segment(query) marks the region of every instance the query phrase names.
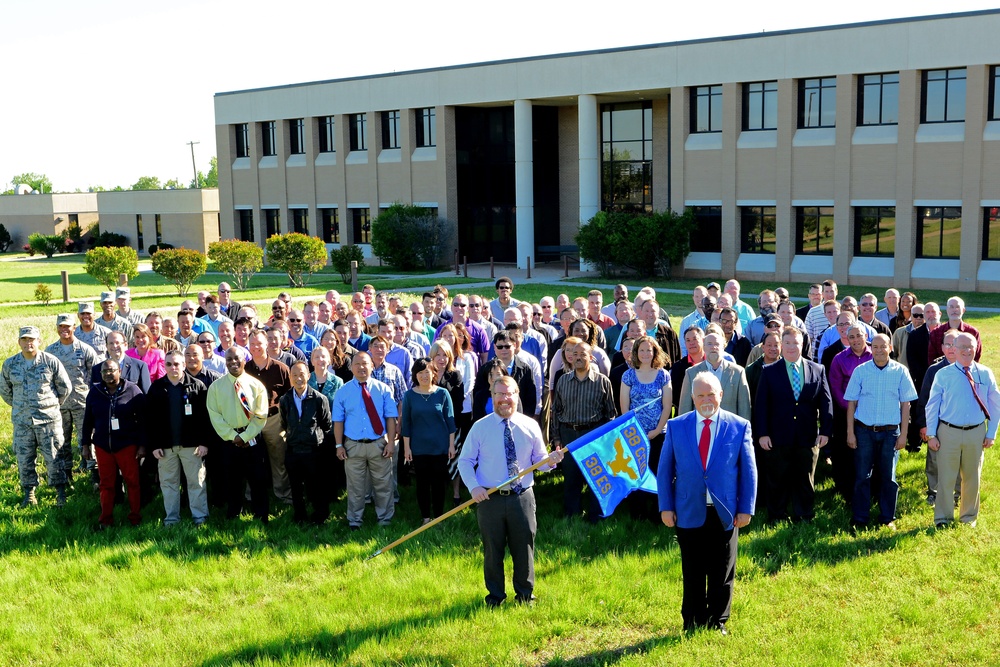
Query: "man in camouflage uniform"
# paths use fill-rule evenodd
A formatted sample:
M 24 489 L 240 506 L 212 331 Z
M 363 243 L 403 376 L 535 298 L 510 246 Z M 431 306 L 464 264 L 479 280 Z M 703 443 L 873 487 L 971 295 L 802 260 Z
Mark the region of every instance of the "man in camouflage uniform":
M 60 407 L 72 391 L 71 382 L 60 361 L 52 355 L 38 349 L 39 332 L 36 326 L 26 326 L 20 328 L 19 343 L 21 352 L 7 359 L 0 370 L 0 397 L 12 407 L 13 439 L 20 480 L 24 495 L 21 507 L 38 504 L 34 494 L 38 483 L 36 468 L 37 453 L 41 450 L 48 474 L 48 483 L 57 490 L 57 507 L 65 504 L 66 473 L 56 457 L 62 443 L 62 423 Z
M 127 319 L 123 318 L 115 313 L 115 298 L 113 292 L 102 292 L 101 299 L 102 316 L 96 319 L 98 324 L 112 331 L 117 331 L 123 334 L 125 338 L 127 346 L 131 346 L 133 326 Z
M 131 308 L 131 303 L 130 288 L 126 287 L 118 287 L 115 293 L 116 301 L 118 305 L 118 309 L 115 314 L 120 317 L 128 321 L 132 326 L 145 323 L 145 316 Z
M 75 338 L 93 348 L 100 360 L 106 359 L 107 351 L 106 339 L 111 330 L 105 327 L 96 325 L 93 304 L 89 302 L 78 302 L 78 318 L 80 323 L 74 332 Z
M 100 360 L 93 348 L 75 338 L 73 327 L 74 320 L 70 314 L 60 314 L 57 319 L 57 331 L 60 339 L 48 346 L 45 351 L 59 359 L 70 379 L 72 386 L 72 391 L 61 407 L 63 442 L 57 458 L 62 464 L 67 476 L 67 483 L 72 482 L 73 466 L 73 444 L 78 441 L 83 420 L 87 395 L 90 389 L 92 368 L 99 364 Z M 74 426 L 77 431 L 77 440 L 72 437 Z M 84 462 L 81 455 L 81 471 Z

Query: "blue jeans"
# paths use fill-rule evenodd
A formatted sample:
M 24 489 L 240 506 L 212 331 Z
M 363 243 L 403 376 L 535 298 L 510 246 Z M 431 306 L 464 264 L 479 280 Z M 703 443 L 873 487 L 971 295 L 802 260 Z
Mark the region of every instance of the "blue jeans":
M 879 481 L 879 523 L 886 524 L 894 520 L 899 485 L 897 484 L 895 474 L 899 453 L 894 447 L 900 430 L 875 432 L 860 426 L 855 426 L 857 445 L 855 453 L 856 475 L 852 506 L 854 523 L 868 523 L 871 504 L 871 478 L 874 473 Z

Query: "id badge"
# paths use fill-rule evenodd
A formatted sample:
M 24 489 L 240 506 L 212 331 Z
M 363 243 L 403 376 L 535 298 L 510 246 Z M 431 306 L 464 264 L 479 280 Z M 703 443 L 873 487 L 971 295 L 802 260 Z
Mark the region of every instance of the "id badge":
M 110 424 L 111 422 L 111 431 L 115 431 L 119 430 L 119 420 L 116 418 L 112 418 Z
M 187 403 L 184 407 L 184 414 L 187 416 L 191 416 L 193 413 L 191 404 Z

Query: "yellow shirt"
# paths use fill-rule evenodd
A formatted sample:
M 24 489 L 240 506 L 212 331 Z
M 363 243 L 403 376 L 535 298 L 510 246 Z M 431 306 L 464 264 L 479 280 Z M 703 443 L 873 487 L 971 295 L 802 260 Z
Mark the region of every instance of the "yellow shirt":
M 225 441 L 232 441 L 238 434 L 246 443 L 260 434 L 267 420 L 268 412 L 268 401 L 266 388 L 259 380 L 245 373 L 237 378 L 228 373 L 208 387 L 207 406 L 212 424 L 219 437 Z M 237 395 L 235 387 L 236 380 L 240 383 L 242 390 L 250 405 L 253 415 L 249 419 Z M 240 433 L 236 429 L 245 429 Z

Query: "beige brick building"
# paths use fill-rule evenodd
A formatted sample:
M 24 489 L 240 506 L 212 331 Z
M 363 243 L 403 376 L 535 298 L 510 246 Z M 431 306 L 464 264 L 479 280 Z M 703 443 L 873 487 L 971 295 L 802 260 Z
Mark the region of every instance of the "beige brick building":
M 865 283 L 972 291 L 1000 290 L 1000 51 L 995 46 L 1000 10 L 985 11 L 548 56 L 223 93 L 215 98 L 220 187 L 221 234 L 261 242 L 272 233 L 303 231 L 323 238 L 328 244 L 367 243 L 370 219 L 396 200 L 431 208 L 456 225 L 459 252 L 474 262 L 490 258 L 523 264 L 572 241 L 578 226 L 602 208 L 695 210 L 700 224 L 683 271 L 688 275 L 793 280 L 835 279 Z

